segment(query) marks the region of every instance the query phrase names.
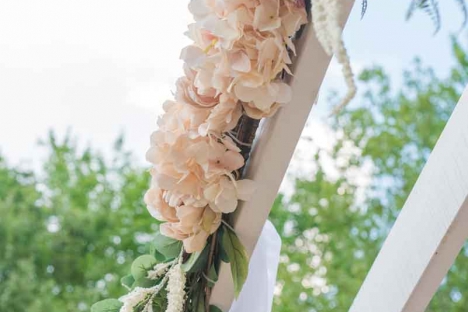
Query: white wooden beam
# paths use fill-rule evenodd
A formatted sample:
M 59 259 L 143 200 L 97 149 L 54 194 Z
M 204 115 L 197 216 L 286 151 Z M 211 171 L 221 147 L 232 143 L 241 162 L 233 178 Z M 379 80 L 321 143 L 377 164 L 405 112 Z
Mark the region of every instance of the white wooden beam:
M 323 50 L 316 38 L 310 22 L 306 27 L 303 34 L 296 44 L 298 57 L 294 59 L 293 76 L 289 83 L 292 88 L 293 99 L 290 103 L 281 108 L 277 114 L 263 122 L 257 134 L 251 157 L 248 163 L 245 177 L 254 180 L 258 186 L 254 196 L 250 201 L 242 203 L 236 212 L 234 227 L 249 255 L 252 254 L 263 227 L 267 219 L 296 146 L 318 93 L 331 59 Z M 221 267 L 218 281 L 213 289 L 211 303 L 219 307 L 224 311 L 228 311 L 233 300 L 233 285 L 229 265 L 223 264 Z M 352 8 L 354 0 L 342 0 L 342 25 L 344 25 Z M 262 311 L 248 311 L 252 312 L 264 312 Z
M 455 109 L 406 202 L 361 288 L 349 312 L 417 312 L 424 311 L 459 252 L 468 237 L 468 87 Z

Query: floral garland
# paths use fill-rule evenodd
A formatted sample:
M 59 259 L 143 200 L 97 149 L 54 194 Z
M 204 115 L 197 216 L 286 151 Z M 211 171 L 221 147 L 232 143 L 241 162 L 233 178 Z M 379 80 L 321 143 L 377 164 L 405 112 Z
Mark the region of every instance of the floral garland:
M 347 93 L 338 106 L 334 108 L 333 113 L 337 114 L 340 111 L 353 99 L 357 91 L 349 59 L 341 35 L 341 30 L 339 22 L 340 12 L 340 0 L 313 0 L 312 15 L 314 29 L 318 40 L 328 55 L 332 55 L 334 54 L 337 60 L 342 66 L 342 72 L 348 89 Z M 363 7 L 363 15 L 365 11 L 365 7 Z
M 185 77 L 178 79 L 175 100 L 164 102 L 164 113 L 158 121 L 158 130 L 151 135 L 151 147 L 145 156 L 151 164 L 151 186 L 144 198 L 151 215 L 161 223 L 150 254 L 141 256 L 133 262 L 130 275 L 123 277 L 121 282 L 129 290 L 128 294 L 118 299 L 108 299 L 94 304 L 91 312 L 182 312 L 221 311 L 216 307 L 209 305 L 211 289 L 216 283 L 220 262 L 230 262 L 236 295 L 240 292 L 247 277 L 248 263 L 247 254 L 225 216 L 235 211 L 239 200 L 248 200 L 253 194 L 255 187 L 253 180 L 239 179 L 246 160 L 241 148 L 245 145 L 233 133 L 241 118 L 259 119 L 273 115 L 281 105 L 290 102 L 292 89 L 281 79 L 286 74 L 292 74 L 288 66 L 292 63 L 290 55 L 296 53 L 293 41 L 294 36 L 307 21 L 307 12 L 304 0 L 191 0 L 188 7 L 196 22 L 189 25 L 187 35 L 194 43 L 182 49 L 181 58 L 184 62 Z M 343 66 L 349 91 L 342 103 L 347 103 L 356 92 L 347 56 L 342 43 L 338 21 L 338 0 L 316 0 L 313 4 L 314 25 L 319 40 L 329 54 L 336 53 Z

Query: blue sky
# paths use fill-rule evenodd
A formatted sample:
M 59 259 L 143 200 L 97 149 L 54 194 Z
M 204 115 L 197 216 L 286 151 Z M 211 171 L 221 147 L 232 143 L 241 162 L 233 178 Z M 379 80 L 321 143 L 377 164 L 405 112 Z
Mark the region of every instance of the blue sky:
M 415 56 L 420 56 L 424 63 L 433 67 L 438 74 L 445 75 L 453 62 L 451 55 L 450 35 L 455 35 L 465 42 L 466 30 L 460 32 L 463 19 L 455 0 L 448 0 L 440 1 L 442 28 L 438 33 L 434 35 L 434 27 L 430 18 L 422 12 L 416 12 L 411 20 L 407 21 L 405 19 L 409 1 L 402 1 L 368 0 L 368 8 L 364 19 L 360 20 L 360 2 L 356 3 L 350 16 L 344 35 L 346 45 L 350 55 L 355 72 L 373 64 L 380 64 L 391 74 L 393 82 L 397 84 L 401 82 L 400 77 L 401 72 L 411 63 Z M 326 80 L 322 91 L 337 86 L 343 87 L 338 76 L 339 72 L 337 67 L 332 67 L 333 76 L 329 75 Z M 327 106 L 322 101 L 321 106 Z
M 2 0 L 0 4 L 0 152 L 8 157 L 11 163 L 34 167 L 44 156 L 36 146 L 37 139 L 45 136 L 50 128 L 63 135 L 68 127 L 79 137 L 82 145 L 88 144 L 105 151 L 122 131 L 126 134 L 128 147 L 132 149 L 138 161 L 143 162 L 149 139 L 164 100 L 171 97 L 174 82 L 182 72 L 178 58 L 180 49 L 189 42 L 183 35 L 190 17 L 186 8 L 187 1 L 123 0 L 86 0 L 74 1 L 52 0 Z M 434 67 L 438 73 L 445 74 L 452 63 L 449 36 L 460 29 L 462 18 L 453 0 L 447 0 L 441 5 L 443 29 L 434 37 L 432 21 L 420 12 L 409 23 L 403 20 L 409 1 L 369 0 L 368 10 L 364 19 L 360 21 L 360 3 L 355 6 L 345 32 L 345 40 L 355 71 L 373 64 L 380 64 L 386 68 L 398 84 L 400 73 L 417 54 L 425 63 Z M 331 88 L 341 90 L 343 85 L 339 67 L 333 63 L 324 82 L 322 94 Z M 321 96 L 316 114 L 322 114 L 330 109 L 325 101 L 326 96 Z

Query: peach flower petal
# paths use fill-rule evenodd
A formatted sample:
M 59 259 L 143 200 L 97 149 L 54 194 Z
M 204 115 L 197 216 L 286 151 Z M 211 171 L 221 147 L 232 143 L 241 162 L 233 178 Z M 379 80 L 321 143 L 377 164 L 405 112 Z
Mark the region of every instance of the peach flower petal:
M 287 67 L 291 64 L 290 51 L 296 52 L 291 36 L 308 20 L 303 0 L 190 0 L 189 11 L 193 14 L 195 22 L 189 25 L 186 35 L 194 42 L 182 50 L 180 56 L 184 63 L 184 76 L 177 80 L 174 100 L 163 103 L 164 114 L 157 120 L 158 129 L 151 135 L 150 146 L 145 158 L 151 163 L 151 188 L 146 192 L 144 200 L 151 215 L 162 222 L 160 232 L 164 235 L 182 241 L 187 253 L 203 250 L 209 236 L 217 230 L 221 223 L 222 214 L 235 211 L 239 201 L 251 198 L 255 190 L 254 182 L 249 180 L 234 181 L 234 172 L 243 167 L 245 162 L 238 144 L 227 133 L 235 128 L 243 114 L 258 119 L 273 115 L 281 105 L 289 102 L 291 98 L 291 88 L 280 80 L 280 76 L 291 71 Z

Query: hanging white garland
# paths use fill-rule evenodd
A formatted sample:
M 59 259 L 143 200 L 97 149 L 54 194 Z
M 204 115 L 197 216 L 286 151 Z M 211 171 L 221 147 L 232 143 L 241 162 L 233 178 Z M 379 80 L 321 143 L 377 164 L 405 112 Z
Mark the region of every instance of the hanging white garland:
M 342 39 L 342 29 L 340 25 L 340 14 L 341 10 L 340 5 L 340 0 L 314 0 L 312 4 L 312 19 L 315 32 L 318 40 L 328 55 L 334 55 L 339 63 L 342 65 L 342 72 L 348 89 L 346 94 L 338 106 L 334 108 L 333 113 L 337 113 L 351 101 L 356 94 L 357 89 L 355 83 L 353 74 L 348 55 Z

